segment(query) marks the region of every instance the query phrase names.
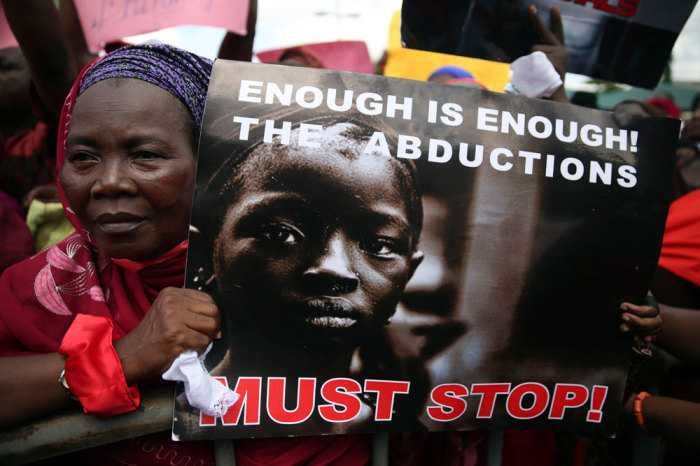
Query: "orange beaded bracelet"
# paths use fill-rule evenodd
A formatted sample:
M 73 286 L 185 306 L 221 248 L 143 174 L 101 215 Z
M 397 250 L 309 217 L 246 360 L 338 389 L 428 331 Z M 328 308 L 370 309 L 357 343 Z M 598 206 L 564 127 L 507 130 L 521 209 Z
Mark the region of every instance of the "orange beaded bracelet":
M 633 407 L 633 412 L 637 422 L 639 426 L 646 434 L 651 435 L 648 430 L 644 422 L 642 411 L 642 404 L 643 400 L 653 395 L 649 393 L 643 391 L 638 393 L 635 397 Z

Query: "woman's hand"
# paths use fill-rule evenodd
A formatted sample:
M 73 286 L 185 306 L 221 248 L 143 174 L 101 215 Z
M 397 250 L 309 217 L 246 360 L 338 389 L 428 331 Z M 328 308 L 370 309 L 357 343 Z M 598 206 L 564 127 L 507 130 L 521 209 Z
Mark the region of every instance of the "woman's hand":
M 140 323 L 133 331 L 113 343 L 120 358 L 127 382 L 130 385 L 139 381 L 159 376 L 169 368 L 173 361 L 179 354 L 188 349 L 194 349 L 201 352 L 220 334 L 220 316 L 218 308 L 211 296 L 201 291 L 177 288 L 165 288 L 160 293 Z
M 662 322 L 658 305 L 650 293 L 645 299 L 644 304 L 640 306 L 631 303 L 625 302 L 620 305 L 622 311 L 621 318 L 623 322 L 620 326 L 621 331 L 627 333 L 632 333 L 637 336 L 642 337 L 645 342 L 651 342 L 655 340 L 657 335 L 661 328 Z

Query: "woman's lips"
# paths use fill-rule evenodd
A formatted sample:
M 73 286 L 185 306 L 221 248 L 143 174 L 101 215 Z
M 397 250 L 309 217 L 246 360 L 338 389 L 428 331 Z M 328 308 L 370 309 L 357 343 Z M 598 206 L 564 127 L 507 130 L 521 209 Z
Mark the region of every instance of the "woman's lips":
M 127 234 L 138 228 L 146 219 L 142 217 L 127 213 L 110 213 L 99 215 L 95 220 L 95 225 L 104 232 L 110 234 Z

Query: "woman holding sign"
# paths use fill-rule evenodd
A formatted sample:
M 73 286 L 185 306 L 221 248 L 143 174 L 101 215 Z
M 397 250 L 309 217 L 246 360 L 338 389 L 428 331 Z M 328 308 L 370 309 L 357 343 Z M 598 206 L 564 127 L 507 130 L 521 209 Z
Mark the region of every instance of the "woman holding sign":
M 66 213 L 79 233 L 7 270 L 0 278 L 0 295 L 4 301 L 0 316 L 0 386 L 2 397 L 0 425 L 7 427 L 43 416 L 79 402 L 84 410 L 102 418 L 137 409 L 140 399 L 138 385 L 154 383 L 184 349 L 204 350 L 220 330 L 218 307 L 207 294 L 183 288 L 189 218 L 196 164 L 195 154 L 211 67 L 210 61 L 168 46 L 135 46 L 122 48 L 87 66 L 69 93 L 61 118 L 58 146 L 59 187 Z M 207 464 L 214 463 L 211 444 L 204 442 L 172 442 L 168 432 L 81 452 L 81 464 L 152 464 L 158 457 L 195 458 Z M 352 448 L 351 458 L 368 458 L 367 443 L 356 437 L 336 437 L 329 439 L 282 439 L 276 444 L 297 457 L 316 455 L 320 460 Z M 258 455 L 253 446 L 238 451 L 253 462 Z

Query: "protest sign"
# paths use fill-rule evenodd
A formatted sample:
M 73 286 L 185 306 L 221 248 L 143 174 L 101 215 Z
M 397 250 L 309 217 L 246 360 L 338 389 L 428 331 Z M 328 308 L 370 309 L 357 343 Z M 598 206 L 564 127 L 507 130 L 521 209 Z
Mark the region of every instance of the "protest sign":
M 0 49 L 12 47 L 17 47 L 18 44 L 10 28 L 2 8 L 0 8 Z
M 442 2 L 438 4 L 429 0 L 403 0 L 401 31 L 403 44 L 409 48 L 466 56 L 510 63 L 519 57 L 530 53 L 532 45 L 539 41 L 532 28 L 526 12 L 528 5 L 534 5 L 545 24 L 549 24 L 550 11 L 556 5 L 561 11 L 568 58 L 567 72 L 653 89 L 657 85 L 670 56 L 675 41 L 695 6 L 696 0 L 677 0 L 671 9 L 664 0 L 520 0 L 471 0 L 463 2 Z
M 363 41 L 336 41 L 329 42 L 309 44 L 298 46 L 305 49 L 319 59 L 325 69 L 349 71 L 352 72 L 374 74 L 374 66 L 371 60 L 367 46 Z M 259 60 L 264 63 L 272 63 L 277 62 L 284 52 L 290 48 L 285 48 L 260 52 L 256 54 Z
M 400 37 L 400 28 L 401 12 L 397 11 L 392 17 L 390 25 L 386 64 L 382 74 L 389 76 L 425 81 L 438 68 L 447 65 L 459 66 L 472 74 L 476 79 L 490 90 L 498 92 L 503 91 L 509 81 L 509 65 L 502 63 L 491 61 L 412 49 L 402 47 Z
M 380 431 L 443 430 L 506 427 L 537 427 L 610 434 L 616 428 L 633 340 L 619 331 L 621 302 L 642 302 L 657 261 L 669 199 L 669 188 L 679 121 L 623 115 L 469 88 L 346 72 L 218 60 L 214 65 L 203 122 L 185 285 L 212 294 L 222 314 L 222 336 L 207 355 L 204 365 L 241 396 L 222 418 L 212 418 L 190 407 L 182 393 L 178 393 L 172 434 L 179 439 L 258 437 Z
M 182 25 L 204 25 L 222 28 L 238 34 L 245 35 L 249 4 L 248 0 L 194 0 L 172 1 L 124 0 L 75 0 L 75 4 L 87 45 L 91 52 L 96 53 L 103 49 L 103 44 L 121 40 L 126 37 Z

